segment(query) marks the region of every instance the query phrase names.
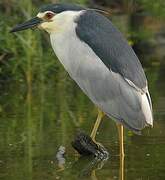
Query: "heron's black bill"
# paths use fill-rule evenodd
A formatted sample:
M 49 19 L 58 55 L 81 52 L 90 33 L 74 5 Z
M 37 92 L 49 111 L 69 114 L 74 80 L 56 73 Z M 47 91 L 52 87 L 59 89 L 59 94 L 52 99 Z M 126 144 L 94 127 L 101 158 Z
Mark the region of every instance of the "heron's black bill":
M 43 20 L 37 17 L 33 18 L 21 24 L 17 25 L 10 31 L 11 33 L 14 32 L 20 31 L 35 27 L 40 24 Z

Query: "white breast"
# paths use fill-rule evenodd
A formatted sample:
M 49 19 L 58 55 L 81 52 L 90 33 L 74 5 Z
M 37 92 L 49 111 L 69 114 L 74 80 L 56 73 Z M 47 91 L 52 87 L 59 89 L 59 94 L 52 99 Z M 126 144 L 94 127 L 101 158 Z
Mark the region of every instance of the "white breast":
M 88 69 L 89 67 L 92 71 L 92 68 L 96 68 L 96 66 L 100 66 L 103 68 L 107 69 L 107 71 L 109 71 L 99 58 L 96 55 L 90 47 L 79 39 L 76 34 L 76 30 L 75 30 L 77 25 L 74 21 L 75 18 L 82 13 L 78 12 L 67 21 L 67 25 L 65 22 L 65 29 L 58 33 L 54 33 L 50 34 L 51 43 L 55 53 L 60 61 L 63 65 L 66 70 L 71 76 L 75 81 L 75 76 L 79 75 L 78 74 L 78 71 L 80 66 Z M 95 66 L 92 65 L 95 64 Z
M 108 77 L 110 72 L 110 71 L 87 44 L 79 39 L 76 34 L 76 28 L 77 24 L 73 21 L 70 21 L 68 25 L 69 29 L 68 27 L 66 30 L 59 33 L 55 33 L 50 35 L 51 43 L 55 53 L 59 60 L 63 65 L 65 69 L 69 74 L 76 82 L 88 97 L 96 104 L 97 104 L 96 100 L 90 88 L 86 79 L 91 77 L 95 82 L 95 80 L 94 75 L 97 79 L 97 75 L 101 74 L 104 72 Z

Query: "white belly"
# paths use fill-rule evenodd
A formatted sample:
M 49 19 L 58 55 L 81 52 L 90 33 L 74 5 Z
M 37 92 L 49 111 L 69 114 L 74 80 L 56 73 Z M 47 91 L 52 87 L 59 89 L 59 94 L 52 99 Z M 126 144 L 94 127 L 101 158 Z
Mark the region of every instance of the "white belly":
M 55 53 L 57 56 L 59 60 L 63 65 L 66 70 L 72 78 L 72 79 L 76 81 L 76 82 L 88 97 L 96 104 L 98 104 L 92 93 L 90 86 L 90 82 L 87 81 L 89 80 L 96 81 L 100 79 L 101 81 L 101 75 L 106 76 L 110 76 L 110 71 L 87 44 L 79 40 L 76 36 L 76 33 L 73 29 L 72 31 L 59 34 L 57 34 L 51 35 L 51 43 Z
M 109 71 L 99 58 L 96 55 L 93 51 L 94 50 L 90 49 L 88 45 L 80 40 L 76 35 L 76 33 L 74 29 L 71 31 L 59 34 L 52 34 L 50 37 L 52 46 L 58 58 L 63 65 L 66 70 L 74 80 L 76 75 L 77 78 L 79 69 L 84 68 L 92 70 L 94 67 L 95 69 L 97 65 L 98 68 L 103 68 L 108 71 L 107 72 Z

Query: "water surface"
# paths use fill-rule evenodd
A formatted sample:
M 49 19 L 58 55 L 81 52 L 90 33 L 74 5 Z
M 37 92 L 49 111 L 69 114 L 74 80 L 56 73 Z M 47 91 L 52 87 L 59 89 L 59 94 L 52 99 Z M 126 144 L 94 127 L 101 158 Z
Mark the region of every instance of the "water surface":
M 114 122 L 105 117 L 97 135 L 97 140 L 101 142 L 108 149 L 110 156 L 108 160 L 103 162 L 97 162 L 91 158 L 79 158 L 73 149 L 71 143 L 76 133 L 77 129 L 82 129 L 89 134 L 97 115 L 97 110 L 88 99 L 68 76 L 64 71 L 62 78 L 46 86 L 41 83 L 37 88 L 33 88 L 31 92 L 27 92 L 26 88 L 18 84 L 13 84 L 9 86 L 1 93 L 0 102 L 0 123 L 0 179 L 13 179 L 17 180 L 22 179 L 26 180 L 33 179 L 37 180 L 46 179 L 93 179 L 119 179 L 121 171 L 119 155 L 119 148 L 117 130 Z M 157 68 L 147 69 L 147 76 L 150 78 L 156 75 L 156 80 L 152 82 L 151 94 L 153 99 L 155 123 L 153 129 L 145 129 L 142 136 L 138 136 L 125 129 L 125 148 L 124 177 L 129 180 L 136 179 L 156 179 L 163 180 L 165 177 L 165 126 L 165 79 L 161 76 L 161 69 Z M 60 146 L 64 146 L 66 150 L 65 159 L 61 162 L 58 161 L 56 155 Z

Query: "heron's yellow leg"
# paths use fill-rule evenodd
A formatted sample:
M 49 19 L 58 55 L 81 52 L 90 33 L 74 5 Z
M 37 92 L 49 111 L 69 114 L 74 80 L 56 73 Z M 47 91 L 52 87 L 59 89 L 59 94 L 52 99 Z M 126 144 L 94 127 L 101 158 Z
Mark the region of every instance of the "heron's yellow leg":
M 119 180 L 124 180 L 124 156 L 121 156 L 120 154 L 120 163 L 119 176 Z
M 90 136 L 95 143 L 96 141 L 95 140 L 96 134 L 102 119 L 104 116 L 105 115 L 104 112 L 102 112 L 99 108 L 98 111 L 98 116 L 93 128 L 92 132 Z
M 124 134 L 123 125 L 117 123 L 118 133 L 119 137 L 120 151 L 120 156 L 123 156 L 124 158 Z

